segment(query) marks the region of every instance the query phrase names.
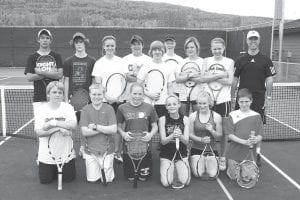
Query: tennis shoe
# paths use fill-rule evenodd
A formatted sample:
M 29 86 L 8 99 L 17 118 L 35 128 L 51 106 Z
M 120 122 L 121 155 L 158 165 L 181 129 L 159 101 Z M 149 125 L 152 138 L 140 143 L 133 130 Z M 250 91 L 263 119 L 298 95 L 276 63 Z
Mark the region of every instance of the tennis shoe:
M 139 180 L 144 182 L 145 180 L 146 182 L 146 178 L 143 177 L 139 177 Z
M 118 163 L 123 163 L 123 159 L 120 153 L 115 153 L 114 158 Z
M 129 177 L 128 179 L 127 177 L 128 181 L 134 181 L 134 178 L 133 177 Z
M 180 189 L 184 188 L 185 185 L 181 183 L 176 183 L 178 184 L 173 184 L 170 186 L 174 189 Z
M 225 171 L 226 169 L 226 158 L 224 157 L 220 157 L 219 162 L 219 170 L 221 171 Z

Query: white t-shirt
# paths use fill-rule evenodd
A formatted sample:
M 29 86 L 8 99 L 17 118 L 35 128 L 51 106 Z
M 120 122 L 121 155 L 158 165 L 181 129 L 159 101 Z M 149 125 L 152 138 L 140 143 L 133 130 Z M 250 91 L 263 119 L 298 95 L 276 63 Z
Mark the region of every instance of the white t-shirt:
M 139 70 L 146 65 L 152 61 L 151 57 L 147 56 L 148 55 L 143 54 L 140 56 L 134 56 L 133 54 L 129 54 L 124 57 L 123 56 L 124 63 L 126 67 L 127 72 L 134 71 L 137 75 L 139 71 Z M 127 101 L 130 97 L 130 88 L 133 83 L 134 82 L 128 82 L 125 94 L 125 98 Z M 132 67 L 133 66 L 135 67 Z
M 218 61 L 213 57 L 207 57 L 209 58 L 205 58 L 205 59 L 207 63 L 206 68 L 208 68 L 203 70 L 208 71 L 209 67 L 215 64 L 219 64 L 223 66 L 225 71 L 229 71 L 227 70 L 231 67 L 229 66 L 233 66 L 234 62 L 232 59 L 225 57 L 222 58 L 222 60 Z M 220 91 L 216 100 L 217 100 L 216 104 L 218 104 L 226 102 L 231 101 L 231 85 L 224 85 Z M 212 94 L 212 90 L 209 88 L 208 84 L 205 84 L 205 90 L 215 97 L 217 96 L 217 92 L 214 92 L 214 94 Z
M 176 71 L 178 72 L 176 73 L 181 73 L 182 69 L 183 65 L 189 62 L 195 62 L 199 67 L 202 75 L 204 74 L 203 65 L 203 58 L 199 57 L 195 60 L 191 60 L 188 56 L 188 58 L 182 59 L 184 60 L 180 63 L 179 64 Z M 179 96 L 180 101 L 187 101 L 187 98 L 189 94 L 190 88 L 188 88 L 183 84 L 185 83 L 176 84 L 179 86 L 177 86 L 178 90 Z M 205 84 L 198 84 L 198 87 L 204 87 Z M 196 99 L 192 97 L 191 100 L 196 100 Z
M 166 54 L 165 55 L 164 53 L 163 58 L 164 63 L 165 61 L 167 66 L 168 67 L 172 68 L 173 73 L 175 74 L 177 70 L 179 63 L 182 63 L 183 62 L 183 58 L 176 54 L 175 54 L 172 56 L 170 56 Z M 176 82 L 175 80 L 173 83 L 173 89 L 174 93 L 179 93 L 180 91 L 179 87 L 180 87 Z M 177 65 L 176 62 L 166 62 L 168 60 L 171 60 L 169 59 L 175 60 L 177 61 Z
M 42 129 L 45 122 L 50 120 L 53 119 L 57 119 L 63 121 L 70 121 L 68 120 L 77 121 L 74 109 L 70 104 L 63 102 L 61 102 L 60 107 L 54 110 L 50 108 L 47 102 L 44 102 L 34 107 L 35 128 L 34 126 L 34 130 Z M 49 153 L 48 146 L 48 141 L 49 137 L 39 137 L 39 142 L 38 159 L 40 162 L 48 164 L 55 164 Z M 66 162 L 67 162 L 72 159 L 75 158 L 75 154 L 74 150 L 72 154 L 69 158 Z
M 151 62 L 140 70 L 137 76 L 138 79 L 144 81 L 148 72 L 151 70 L 156 69 L 160 71 L 161 71 L 164 76 L 165 84 L 164 82 L 164 87 L 161 93 L 160 94 L 160 98 L 154 103 L 157 105 L 164 105 L 165 103 L 165 101 L 168 96 L 168 89 L 167 87 L 168 83 L 171 83 L 176 80 L 175 79 L 174 73 L 171 68 L 168 68 L 165 64 L 164 62 L 158 64 L 153 62 Z M 145 102 L 148 103 L 152 103 L 146 98 L 145 97 Z
M 93 69 L 92 76 L 99 77 L 103 78 L 102 79 L 102 85 L 105 89 L 106 88 L 106 84 L 108 79 L 112 74 L 116 73 L 120 73 L 124 75 L 127 71 L 127 66 L 124 65 L 124 63 L 123 59 L 117 56 L 113 56 L 113 58 L 111 59 L 109 59 L 104 56 L 102 57 L 96 61 Z M 103 100 L 106 102 L 106 99 Z

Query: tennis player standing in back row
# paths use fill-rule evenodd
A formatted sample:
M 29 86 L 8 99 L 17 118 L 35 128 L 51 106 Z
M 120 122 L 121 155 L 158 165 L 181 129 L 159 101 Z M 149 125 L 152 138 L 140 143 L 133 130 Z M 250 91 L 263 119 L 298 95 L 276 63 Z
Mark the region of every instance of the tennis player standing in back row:
M 95 78 L 95 83 L 101 84 L 105 89 L 108 78 L 113 74 L 116 73 L 120 73 L 124 75 L 127 72 L 126 67 L 123 63 L 124 61 L 119 57 L 115 55 L 116 51 L 116 38 L 111 35 L 107 35 L 109 36 L 104 36 L 102 40 L 102 57 L 96 61 L 92 74 Z M 115 134 L 115 159 L 120 162 L 123 162 L 120 149 L 121 141 L 121 137 L 119 134 Z M 113 106 L 115 112 L 116 112 L 119 105 L 122 104 L 124 99 L 109 99 L 105 96 L 104 102 L 106 102 Z
M 184 114 L 185 116 L 189 116 L 189 108 L 187 108 L 187 106 L 191 106 L 187 104 L 191 103 L 193 111 L 197 110 L 196 99 L 196 97 L 189 100 L 191 101 L 189 103 L 188 101 L 189 92 L 184 84 L 188 81 L 195 81 L 194 77 L 195 79 L 197 76 L 198 78 L 201 73 L 202 69 L 203 60 L 200 56 L 199 58 L 200 50 L 200 44 L 197 38 L 193 37 L 190 37 L 185 40 L 184 46 L 184 50 L 187 57 L 187 58 L 183 59 L 182 63 L 179 63 L 179 64 L 176 71 L 176 82 L 178 83 L 177 88 L 179 92 L 178 95 L 181 102 L 180 113 Z M 194 74 L 186 73 L 182 72 L 183 65 L 190 62 L 192 62 L 196 64 L 199 68 L 199 74 Z M 200 85 L 202 85 L 201 82 Z
M 165 101 L 169 94 L 173 94 L 172 85 L 173 81 L 175 81 L 174 73 L 172 69 L 167 67 L 165 63 L 164 63 L 162 59 L 164 52 L 164 44 L 160 41 L 153 41 L 150 46 L 149 55 L 152 59 L 152 62 L 151 62 L 140 70 L 137 76 L 139 83 L 143 83 L 145 86 L 145 102 L 155 105 L 154 106 L 159 118 L 160 117 L 166 115 L 167 111 L 165 105 Z M 159 88 L 160 89 L 158 93 L 153 93 L 148 90 L 155 90 Z M 150 74 L 155 70 L 154 74 L 156 74 L 153 78 Z
M 62 78 L 63 74 L 63 68 L 62 59 L 60 54 L 56 53 L 49 48 L 53 40 L 53 37 L 50 31 L 46 29 L 42 29 L 38 32 L 37 39 L 38 44 L 39 42 L 39 47 L 38 51 L 28 57 L 26 65 L 24 74 L 26 75 L 28 81 L 33 82 L 34 89 L 34 93 L 33 102 L 40 102 L 47 101 L 46 92 L 46 86 L 52 81 L 58 80 Z M 52 59 L 48 59 L 43 60 L 42 58 L 39 63 L 38 59 L 43 57 L 41 56 L 48 56 Z
M 212 57 L 208 57 L 204 59 L 203 64 L 203 69 L 207 73 L 207 83 L 204 89 L 210 94 L 214 101 L 214 105 L 211 109 L 221 115 L 222 118 L 227 118 L 231 110 L 231 86 L 233 78 L 234 68 L 234 61 L 231 59 L 223 56 L 226 47 L 225 42 L 222 38 L 215 38 L 211 40 L 211 51 L 213 55 Z M 221 144 L 220 142 L 221 149 L 220 154 L 221 152 L 219 163 L 221 172 L 226 169 L 226 149 L 228 140 L 226 135 L 223 133 L 221 137 Z M 215 89 L 214 86 L 218 86 Z M 210 79 L 208 79 L 209 75 Z
M 240 84 L 238 89 L 247 88 L 252 94 L 253 100 L 251 106 L 251 110 L 258 112 L 261 116 L 264 125 L 266 122 L 265 110 L 270 102 L 272 97 L 271 97 L 273 85 L 273 78 L 276 74 L 275 68 L 270 58 L 262 54 L 259 49 L 260 40 L 260 36 L 258 32 L 254 30 L 250 30 L 247 35 L 247 40 L 248 50 L 246 54 L 239 57 L 236 61 L 234 66 L 235 70 L 234 77 L 231 90 L 231 95 L 234 103 L 234 99 L 238 83 Z M 257 164 L 260 165 L 260 145 L 258 145 L 257 153 Z M 235 109 L 239 109 L 238 103 L 236 103 Z

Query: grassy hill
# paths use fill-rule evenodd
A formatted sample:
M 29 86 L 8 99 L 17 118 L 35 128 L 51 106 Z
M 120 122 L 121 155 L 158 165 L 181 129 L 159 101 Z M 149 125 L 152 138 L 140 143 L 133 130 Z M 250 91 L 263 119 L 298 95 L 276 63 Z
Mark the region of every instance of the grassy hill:
M 192 28 L 219 28 L 217 29 L 236 27 L 267 22 L 271 21 L 271 18 L 257 17 L 249 17 L 212 13 L 192 8 L 163 3 L 157 3 L 137 1 L 119 0 L 0 0 L 0 26 L 111 26 L 134 27 L 169 27 Z

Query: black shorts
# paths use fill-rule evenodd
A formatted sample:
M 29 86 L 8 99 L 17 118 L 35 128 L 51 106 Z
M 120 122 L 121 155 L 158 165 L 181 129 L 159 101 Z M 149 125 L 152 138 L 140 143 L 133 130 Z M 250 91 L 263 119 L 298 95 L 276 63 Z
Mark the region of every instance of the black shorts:
M 198 149 L 194 148 L 191 148 L 190 156 L 197 155 L 201 155 L 203 151 L 203 150 Z M 219 157 L 219 154 L 217 150 L 213 150 L 213 151 L 217 157 L 218 155 Z
M 148 179 L 152 176 L 152 154 L 149 150 L 146 155 L 142 161 L 140 165 L 139 177 L 145 178 Z M 124 175 L 126 179 L 135 177 L 134 176 L 134 167 L 130 158 L 127 153 L 123 153 L 123 165 Z M 136 162 L 133 160 L 135 162 L 136 166 L 138 165 L 138 161 Z
M 57 179 L 58 173 L 57 166 L 54 164 L 47 164 L 40 162 L 39 163 L 39 175 L 40 183 L 43 184 L 48 184 Z M 62 176 L 63 182 L 70 182 L 74 180 L 76 176 L 75 159 L 73 159 L 67 163 L 64 164 L 63 171 L 63 178 Z
M 228 117 L 230 112 L 231 112 L 231 102 L 229 101 L 230 102 L 226 102 L 214 105 L 211 109 L 212 110 L 221 115 L 221 117 Z

